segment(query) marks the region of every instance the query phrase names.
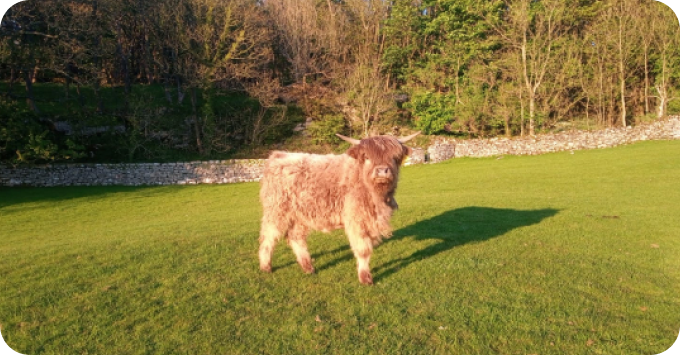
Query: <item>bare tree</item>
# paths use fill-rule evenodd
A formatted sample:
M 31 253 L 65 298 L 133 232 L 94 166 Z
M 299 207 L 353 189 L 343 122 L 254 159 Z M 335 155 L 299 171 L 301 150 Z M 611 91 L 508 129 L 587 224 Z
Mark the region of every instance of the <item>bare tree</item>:
M 642 51 L 642 57 L 641 57 L 644 73 L 644 89 L 643 93 L 644 109 L 644 113 L 646 114 L 650 112 L 649 97 L 650 99 L 650 68 L 649 66 L 652 43 L 656 32 L 650 29 L 650 18 L 654 17 L 654 12 L 656 8 L 653 4 L 656 0 L 640 0 L 640 6 L 637 7 L 637 11 L 633 13 L 636 30 L 640 36 L 640 43 Z M 653 21 L 651 24 L 654 25 Z
M 343 107 L 343 110 L 352 124 L 360 127 L 362 136 L 366 137 L 370 136 L 370 130 L 373 124 L 377 123 L 382 119 L 382 115 L 394 108 L 394 103 L 389 92 L 384 91 L 387 82 L 387 78 L 381 74 L 381 68 L 376 62 L 371 65 L 365 64 L 358 65 L 348 75 L 345 86 L 347 91 L 340 97 L 340 101 Z
M 627 79 L 633 74 L 629 68 L 634 59 L 634 56 L 638 41 L 637 34 L 635 30 L 633 14 L 636 10 L 635 0 L 613 0 L 604 11 L 602 18 L 602 22 L 597 24 L 598 29 L 596 30 L 610 32 L 604 38 L 609 42 L 604 45 L 610 46 L 614 55 L 613 60 L 616 66 L 616 71 L 618 87 L 619 105 L 619 117 L 618 124 L 624 128 L 627 124 L 627 117 L 628 113 L 627 108 Z
M 267 0 L 265 5 L 276 30 L 280 43 L 281 53 L 291 65 L 294 81 L 302 81 L 306 75 L 319 72 L 323 61 L 323 47 L 325 43 L 322 39 L 323 30 L 320 26 L 320 15 L 315 2 L 306 0 Z
M 265 69 L 274 59 L 269 41 L 270 34 L 262 12 L 253 8 L 249 1 L 239 0 L 222 1 L 216 0 L 190 0 L 191 7 L 176 16 L 189 19 L 177 50 L 177 71 L 189 91 L 193 113 L 191 119 L 196 145 L 201 155 L 210 153 L 215 131 L 214 112 L 212 112 L 211 97 L 216 84 L 232 81 L 258 84 L 270 79 Z
M 499 23 L 492 23 L 496 33 L 507 43 L 507 49 L 517 57 L 520 65 L 518 67 L 519 73 L 528 103 L 528 126 L 530 136 L 535 134 L 537 109 L 540 98 L 540 91 L 545 82 L 553 79 L 552 75 L 561 69 L 555 65 L 558 57 L 556 45 L 568 35 L 572 25 L 567 19 L 568 4 L 562 0 L 548 0 L 539 2 L 528 0 L 506 1 L 506 10 L 503 21 Z
M 658 54 L 658 58 L 656 66 L 656 73 L 655 88 L 657 95 L 653 95 L 658 99 L 657 108 L 657 116 L 659 119 L 665 116 L 668 103 L 672 100 L 678 99 L 678 97 L 673 95 L 672 84 L 676 84 L 679 79 L 677 74 L 680 70 L 680 29 L 677 18 L 671 9 L 664 4 L 655 1 L 654 7 L 655 19 L 652 23 L 652 31 L 655 35 L 653 44 Z
M 371 136 L 371 127 L 384 119 L 384 115 L 395 107 L 389 89 L 389 78 L 383 74 L 381 59 L 384 47 L 384 36 L 381 32 L 381 27 L 387 15 L 388 9 L 386 2 L 376 0 L 347 0 L 346 5 L 347 18 L 358 25 L 354 27 L 354 38 L 350 48 L 346 48 L 352 52 L 351 65 L 346 66 L 346 79 L 341 81 L 344 90 L 338 98 L 341 103 L 346 116 L 353 125 L 360 127 L 363 137 Z

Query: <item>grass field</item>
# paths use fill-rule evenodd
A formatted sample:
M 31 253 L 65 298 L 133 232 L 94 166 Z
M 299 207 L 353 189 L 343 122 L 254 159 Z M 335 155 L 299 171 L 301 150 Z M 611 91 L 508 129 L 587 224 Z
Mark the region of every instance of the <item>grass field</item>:
M 354 260 L 343 232 L 311 235 L 309 245 L 318 273 L 303 275 L 285 242 L 276 248 L 273 274 L 260 273 L 257 260 L 259 208 L 257 183 L 211 186 L 48 188 L 0 188 L 0 322 L 4 339 L 14 349 L 25 354 L 465 354 L 656 354 L 668 349 L 678 337 L 680 319 L 680 140 L 642 143 L 611 149 L 496 159 L 458 159 L 441 164 L 404 167 L 397 197 L 401 208 L 393 219 L 395 236 L 376 249 L 371 262 L 376 286 L 361 286 L 356 278 Z

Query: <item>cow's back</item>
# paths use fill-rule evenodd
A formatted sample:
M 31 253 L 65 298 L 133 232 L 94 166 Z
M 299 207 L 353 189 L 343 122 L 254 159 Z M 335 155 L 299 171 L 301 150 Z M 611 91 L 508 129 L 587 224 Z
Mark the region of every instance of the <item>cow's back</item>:
M 266 162 L 261 183 L 260 196 L 266 218 L 284 219 L 286 223 L 300 223 L 310 228 L 322 231 L 336 229 L 342 227 L 341 217 L 344 198 L 347 192 L 348 172 L 352 171 L 350 164 L 355 164 L 353 160 L 346 155 L 320 155 L 301 153 L 293 153 L 274 151 Z

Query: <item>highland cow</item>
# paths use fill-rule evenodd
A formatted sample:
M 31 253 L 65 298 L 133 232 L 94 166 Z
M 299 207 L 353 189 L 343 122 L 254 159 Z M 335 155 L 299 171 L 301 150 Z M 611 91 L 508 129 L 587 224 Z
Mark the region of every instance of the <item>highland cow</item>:
M 259 257 L 261 270 L 271 273 L 271 259 L 276 242 L 284 237 L 295 254 L 299 264 L 305 273 L 313 273 L 314 269 L 306 241 L 309 231 L 314 230 L 328 232 L 332 230 L 344 228 L 357 263 L 358 279 L 363 284 L 373 284 L 369 266 L 369 261 L 372 251 L 383 239 L 391 236 L 390 219 L 393 211 L 398 207 L 394 197 L 401 164 L 411 151 L 404 143 L 416 136 L 419 132 L 404 138 L 379 136 L 358 140 L 338 135 L 342 139 L 354 145 L 342 155 L 321 155 L 276 151 L 272 152 L 266 164 L 261 182 L 260 197 L 263 209 L 260 237 Z

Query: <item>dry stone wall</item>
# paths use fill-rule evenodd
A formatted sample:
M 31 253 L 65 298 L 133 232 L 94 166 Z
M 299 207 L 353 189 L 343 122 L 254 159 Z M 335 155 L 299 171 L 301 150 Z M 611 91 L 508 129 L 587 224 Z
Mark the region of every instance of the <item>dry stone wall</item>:
M 265 160 L 255 159 L 253 160 L 224 160 L 169 163 L 106 164 L 51 164 L 33 167 L 14 169 L 0 166 L 0 185 L 9 186 L 90 186 L 123 185 L 128 186 L 215 183 L 227 183 L 259 181 Z
M 129 186 L 216 183 L 227 183 L 259 181 L 266 160 L 254 159 L 252 160 L 222 160 L 173 163 L 101 164 L 51 164 L 31 167 L 13 168 L 0 165 L 0 186 L 66 186 L 125 185 Z M 607 129 L 599 131 L 572 131 L 521 138 L 498 138 L 469 140 L 439 139 L 426 150 L 416 148 L 405 164 L 435 163 L 457 157 L 484 157 L 502 155 L 530 155 L 569 150 L 605 148 L 639 141 L 665 139 L 680 139 L 680 117 L 672 117 L 665 120 L 634 127 Z
M 534 137 L 477 139 L 473 140 L 440 139 L 433 143 L 428 149 L 426 160 L 431 163 L 435 163 L 458 157 L 484 157 L 504 155 L 534 155 L 552 152 L 602 148 L 612 147 L 639 141 L 680 139 L 680 117 L 676 116 L 667 119 L 633 127 L 619 128 L 613 128 L 595 131 L 568 131 L 552 134 L 538 135 Z

